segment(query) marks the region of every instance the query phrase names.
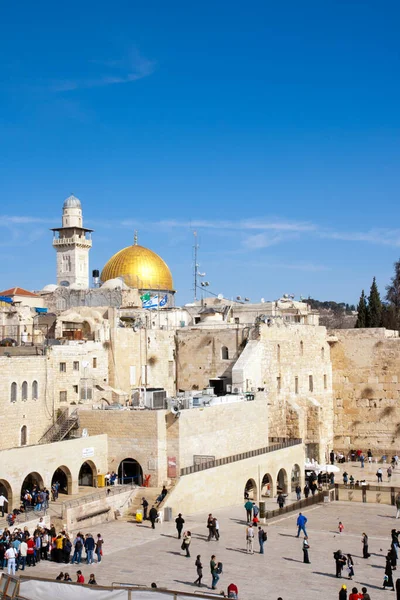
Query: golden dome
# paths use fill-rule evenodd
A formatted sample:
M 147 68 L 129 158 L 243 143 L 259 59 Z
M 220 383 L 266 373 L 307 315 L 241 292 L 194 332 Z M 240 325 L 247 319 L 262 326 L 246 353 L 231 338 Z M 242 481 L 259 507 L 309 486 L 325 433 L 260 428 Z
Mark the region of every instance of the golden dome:
M 121 278 L 128 287 L 137 289 L 154 290 L 173 291 L 173 282 L 171 273 L 168 266 L 162 259 L 162 258 L 152 251 L 139 245 L 135 244 L 121 250 L 111 257 L 104 267 L 101 276 L 102 282 L 116 278 Z

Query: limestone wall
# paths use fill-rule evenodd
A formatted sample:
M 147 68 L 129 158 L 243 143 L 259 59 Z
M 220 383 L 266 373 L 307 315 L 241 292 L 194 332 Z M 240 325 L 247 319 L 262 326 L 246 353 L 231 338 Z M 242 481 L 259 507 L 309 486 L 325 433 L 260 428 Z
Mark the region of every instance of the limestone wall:
M 384 329 L 356 329 L 352 330 L 332 330 L 337 342 L 332 343 L 331 353 L 333 369 L 334 415 L 335 448 L 347 451 L 352 448 L 359 448 L 365 451 L 369 448 L 377 455 L 399 451 L 400 417 L 400 339 Z
M 117 519 L 117 512 L 123 514 L 129 507 L 133 499 L 137 494 L 138 488 L 129 488 L 120 493 L 113 495 L 98 494 L 98 497 L 89 502 L 85 502 L 82 498 L 79 504 L 69 506 L 62 512 L 63 523 L 67 525 L 67 532 L 82 530 L 87 531 L 99 524 Z

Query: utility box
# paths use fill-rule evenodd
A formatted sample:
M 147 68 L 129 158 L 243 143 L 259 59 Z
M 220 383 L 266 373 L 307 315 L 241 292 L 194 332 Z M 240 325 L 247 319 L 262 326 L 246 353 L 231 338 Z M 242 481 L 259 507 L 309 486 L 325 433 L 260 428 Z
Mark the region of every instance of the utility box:
M 97 486 L 98 488 L 103 487 L 105 487 L 105 475 L 103 474 L 98 474 L 97 477 Z
M 170 507 L 165 507 L 164 510 L 164 521 L 172 521 L 172 508 Z

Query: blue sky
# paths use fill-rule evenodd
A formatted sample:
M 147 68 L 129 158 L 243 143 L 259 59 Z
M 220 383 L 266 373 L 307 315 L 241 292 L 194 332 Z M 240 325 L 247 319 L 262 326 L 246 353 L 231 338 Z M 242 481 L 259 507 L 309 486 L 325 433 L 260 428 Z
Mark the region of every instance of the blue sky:
M 139 242 L 160 254 L 171 267 L 180 303 L 192 299 L 192 230 L 198 229 L 201 268 L 215 293 L 272 299 L 286 292 L 326 300 L 356 302 L 362 287 L 368 288 L 375 274 L 382 293 L 392 273 L 392 264 L 400 256 L 399 193 L 400 72 L 399 9 L 398 2 L 354 1 L 264 2 L 137 2 L 133 0 L 55 3 L 3 3 L 0 30 L 0 125 L 1 253 L 0 288 L 17 285 L 35 290 L 55 280 L 55 256 L 48 228 L 60 224 L 62 201 L 72 192 L 82 200 L 85 224 L 95 229 L 90 267 L 100 269 L 113 253 L 132 242 L 134 229 L 139 229 Z

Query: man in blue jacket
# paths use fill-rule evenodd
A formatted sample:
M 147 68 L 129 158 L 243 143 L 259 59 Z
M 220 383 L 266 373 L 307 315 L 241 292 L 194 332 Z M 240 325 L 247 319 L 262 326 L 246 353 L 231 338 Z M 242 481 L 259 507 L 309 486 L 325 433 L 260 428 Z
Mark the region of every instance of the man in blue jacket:
M 307 522 L 307 518 L 300 512 L 298 517 L 297 520 L 297 524 L 298 528 L 297 537 L 301 536 L 300 535 L 300 532 L 303 531 L 305 536 L 307 536 L 307 531 L 306 533 L 305 525 Z

